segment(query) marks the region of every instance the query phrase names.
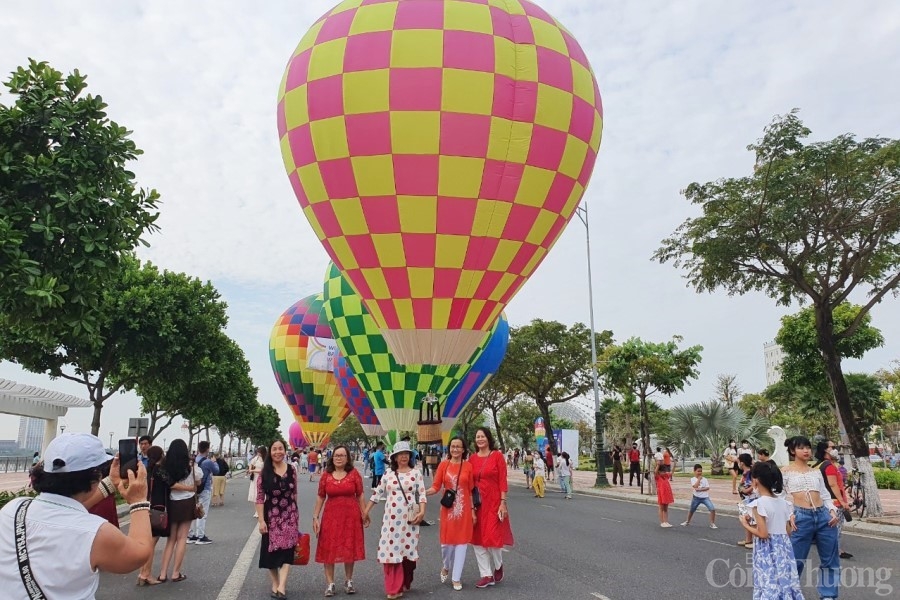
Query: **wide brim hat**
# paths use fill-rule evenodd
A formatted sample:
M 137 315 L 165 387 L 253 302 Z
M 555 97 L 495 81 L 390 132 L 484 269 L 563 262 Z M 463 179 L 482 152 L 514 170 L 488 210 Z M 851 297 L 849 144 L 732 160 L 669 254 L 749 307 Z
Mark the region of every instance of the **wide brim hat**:
M 392 451 L 390 455 L 392 458 L 398 454 L 404 452 L 410 453 L 412 456 L 412 449 L 409 442 L 404 441 L 400 441 L 393 445 Z

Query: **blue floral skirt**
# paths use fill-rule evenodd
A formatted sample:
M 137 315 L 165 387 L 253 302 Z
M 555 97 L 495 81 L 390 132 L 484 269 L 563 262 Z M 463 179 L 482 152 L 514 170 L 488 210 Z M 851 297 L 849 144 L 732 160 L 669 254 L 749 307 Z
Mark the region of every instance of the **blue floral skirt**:
M 755 538 L 753 550 L 753 581 L 754 587 L 753 600 L 803 600 L 793 548 L 789 536 L 785 534 L 770 534 L 768 539 Z

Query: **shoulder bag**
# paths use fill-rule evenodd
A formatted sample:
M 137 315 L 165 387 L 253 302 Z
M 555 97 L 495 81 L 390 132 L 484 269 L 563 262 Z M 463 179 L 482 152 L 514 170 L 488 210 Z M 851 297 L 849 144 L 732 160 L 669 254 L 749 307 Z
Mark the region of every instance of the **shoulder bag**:
M 477 509 L 481 507 L 482 503 L 480 491 L 477 485 L 473 485 L 472 492 L 471 491 L 472 497 L 473 506 Z M 481 468 L 479 471 L 477 480 L 481 480 L 480 479 L 488 460 L 490 460 L 494 454 L 493 450 L 483 463 Z
M 17 552 L 17 560 L 20 577 L 28 595 L 29 600 L 47 600 L 47 597 L 35 579 L 31 568 L 26 545 L 26 512 L 32 501 L 33 500 L 29 499 L 21 503 L 16 511 L 14 521 L 15 525 L 14 530 L 15 544 Z
M 459 471 L 454 489 L 446 489 L 440 500 L 440 504 L 448 509 L 453 507 L 457 497 L 457 492 L 462 472 L 463 464 L 461 461 Z
M 407 508 L 407 522 L 412 524 L 418 515 L 418 504 L 410 503 L 407 497 L 401 481 L 397 472 L 394 471 L 395 476 L 401 493 L 404 499 L 404 502 Z
M 151 529 L 159 531 L 164 531 L 168 529 L 168 517 L 165 505 L 151 505 L 149 514 Z M 150 476 L 150 483 L 148 495 L 148 500 L 152 500 L 152 491 L 155 478 L 152 473 Z
M 205 512 L 202 504 L 199 497 L 199 493 L 195 493 L 194 498 L 195 498 L 194 515 L 194 519 L 201 519 L 205 516 Z M 194 481 L 199 490 L 199 485 L 197 481 L 196 477 L 194 477 Z

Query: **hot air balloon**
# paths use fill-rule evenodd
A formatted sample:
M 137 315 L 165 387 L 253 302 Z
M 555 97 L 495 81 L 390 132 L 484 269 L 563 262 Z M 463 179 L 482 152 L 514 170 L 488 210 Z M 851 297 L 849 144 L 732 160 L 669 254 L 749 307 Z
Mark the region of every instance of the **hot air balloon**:
M 276 322 L 272 330 L 269 347 L 270 361 L 279 387 L 301 427 L 307 441 L 314 446 L 323 446 L 331 434 L 343 421 L 349 413 L 349 407 L 341 393 L 333 373 L 334 341 L 323 308 L 323 299 L 321 293 L 300 300 L 284 312 Z
M 487 344 L 488 338 L 463 365 L 400 365 L 393 357 L 373 320 L 364 307 L 361 299 L 353 290 L 332 262 L 326 277 L 324 292 L 325 310 L 341 355 L 346 358 L 360 386 L 366 393 L 382 426 L 387 430 L 411 431 L 416 429 L 419 408 L 424 397 L 431 392 L 440 400 L 445 399 L 455 386 L 465 375 Z
M 278 93 L 277 124 L 285 167 L 301 209 L 330 256 L 362 299 L 398 364 L 464 364 L 473 354 L 510 300 L 540 264 L 573 215 L 589 181 L 601 140 L 603 104 L 587 57 L 573 36 L 547 12 L 528 0 L 485 1 L 415 0 L 376 2 L 344 0 L 315 23 L 303 37 L 289 61 Z
M 296 421 L 290 424 L 289 431 L 288 442 L 292 449 L 299 450 L 309 446 L 303 434 L 300 424 Z
M 444 444 L 447 445 L 451 431 L 459 416 L 472 399 L 476 396 L 498 370 L 505 356 L 509 340 L 509 325 L 505 315 L 501 315 L 496 327 L 490 335 L 487 345 L 466 375 L 452 391 L 446 401 L 443 408 L 443 422 L 441 428 Z
M 366 436 L 383 436 L 386 432 L 379 422 L 372 405 L 365 393 L 360 386 L 354 375 L 346 358 L 339 354 L 334 362 L 334 373 L 342 394 L 346 400 L 351 411 L 357 418 Z

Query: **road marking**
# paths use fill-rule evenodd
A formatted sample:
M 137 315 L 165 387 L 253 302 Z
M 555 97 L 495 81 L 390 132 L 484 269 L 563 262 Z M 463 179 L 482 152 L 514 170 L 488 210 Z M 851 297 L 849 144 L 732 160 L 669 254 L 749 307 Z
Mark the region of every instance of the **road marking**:
M 847 535 L 851 535 L 851 536 L 877 540 L 882 541 L 896 543 L 900 543 L 900 540 L 893 538 L 889 538 L 855 532 L 847 529 L 845 524 L 845 527 L 842 532 Z
M 596 592 L 592 592 L 591 595 L 596 598 L 600 600 L 610 600 L 610 598 L 606 596 Z
M 540 506 L 550 508 L 551 508 L 555 509 L 556 507 L 552 505 L 540 504 L 538 505 Z
M 216 600 L 237 600 L 256 552 L 256 550 L 261 538 L 256 527 L 254 527 L 229 576 L 225 582 Z
M 738 548 L 739 547 L 735 544 L 728 543 L 715 540 L 712 540 L 704 538 L 698 538 L 702 541 L 705 541 L 716 544 L 732 547 Z
M 623 521 L 615 519 L 604 517 L 600 517 L 600 519 L 614 522 L 618 523 L 622 523 Z

